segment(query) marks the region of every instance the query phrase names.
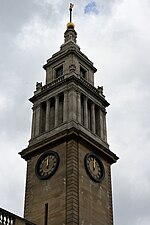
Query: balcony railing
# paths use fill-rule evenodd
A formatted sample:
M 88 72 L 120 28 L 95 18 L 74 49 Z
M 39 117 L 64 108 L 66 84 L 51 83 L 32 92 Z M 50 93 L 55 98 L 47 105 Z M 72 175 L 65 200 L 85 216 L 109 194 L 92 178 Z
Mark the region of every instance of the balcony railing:
M 0 225 L 36 225 L 16 215 L 1 208 L 0 209 Z

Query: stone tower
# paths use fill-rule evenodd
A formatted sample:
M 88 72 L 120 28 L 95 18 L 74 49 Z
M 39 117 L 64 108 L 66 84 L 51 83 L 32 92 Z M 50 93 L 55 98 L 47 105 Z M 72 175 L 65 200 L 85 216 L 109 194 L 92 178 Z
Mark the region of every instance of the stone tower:
M 118 158 L 114 153 L 110 151 L 107 141 L 106 118 L 106 108 L 109 104 L 104 97 L 102 87 L 94 88 L 94 75 L 96 69 L 86 55 L 81 52 L 79 47 L 76 42 L 77 34 L 74 28 L 74 24 L 70 21 L 67 25 L 67 29 L 64 34 L 64 42 L 57 53 L 53 54 L 51 58 L 47 60 L 47 63 L 43 66 L 46 72 L 46 84 L 37 83 L 34 95 L 30 100 L 33 104 L 32 131 L 28 147 L 21 152 L 21 157 L 27 161 L 27 169 L 24 218 L 38 225 L 113 225 L 111 178 L 110 167 L 112 163 L 116 162 Z

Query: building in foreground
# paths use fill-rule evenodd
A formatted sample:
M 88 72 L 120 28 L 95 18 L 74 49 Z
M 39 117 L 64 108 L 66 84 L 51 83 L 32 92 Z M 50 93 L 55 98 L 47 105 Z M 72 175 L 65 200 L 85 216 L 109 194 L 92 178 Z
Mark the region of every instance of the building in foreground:
M 106 109 L 109 105 L 104 96 L 102 87 L 95 88 L 94 83 L 94 74 L 97 70 L 87 56 L 82 53 L 77 43 L 77 34 L 74 28 L 74 24 L 70 21 L 67 25 L 67 29 L 64 34 L 64 42 L 61 46 L 59 51 L 52 56 L 43 67 L 46 72 L 46 81 L 45 85 L 37 82 L 34 96 L 29 99 L 33 104 L 32 129 L 31 137 L 28 147 L 20 152 L 21 157 L 27 161 L 27 170 L 25 200 L 24 213 L 24 218 L 18 217 L 0 208 L 0 224 L 6 225 L 21 224 L 52 225 L 113 225 L 112 195 L 111 182 L 111 165 L 116 162 L 118 158 L 114 153 L 110 151 L 107 141 L 106 116 Z M 70 8 L 70 14 L 72 11 L 72 4 Z

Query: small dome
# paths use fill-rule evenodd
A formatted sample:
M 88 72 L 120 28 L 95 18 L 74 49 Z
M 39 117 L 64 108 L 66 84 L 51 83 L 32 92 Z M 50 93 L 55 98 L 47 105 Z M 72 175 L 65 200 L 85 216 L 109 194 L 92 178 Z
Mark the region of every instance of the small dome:
M 67 24 L 67 29 L 74 29 L 75 26 L 74 23 L 70 22 Z

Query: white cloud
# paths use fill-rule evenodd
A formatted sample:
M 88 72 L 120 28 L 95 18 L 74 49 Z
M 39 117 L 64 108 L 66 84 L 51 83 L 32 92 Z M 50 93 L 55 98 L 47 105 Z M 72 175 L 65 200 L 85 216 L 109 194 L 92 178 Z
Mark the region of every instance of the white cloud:
M 40 45 L 41 45 L 41 40 L 43 40 L 43 42 L 48 39 L 50 33 L 48 27 L 42 22 L 40 18 L 36 17 L 32 19 L 33 20 L 29 22 L 31 23 L 26 24 L 22 27 L 21 31 L 17 36 L 15 40 L 16 45 L 22 50 L 28 50 L 28 49 L 32 50 L 36 48 Z
M 5 96 L 1 95 L 0 96 L 0 111 L 2 111 L 6 109 L 7 107 L 7 98 Z

